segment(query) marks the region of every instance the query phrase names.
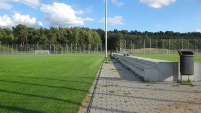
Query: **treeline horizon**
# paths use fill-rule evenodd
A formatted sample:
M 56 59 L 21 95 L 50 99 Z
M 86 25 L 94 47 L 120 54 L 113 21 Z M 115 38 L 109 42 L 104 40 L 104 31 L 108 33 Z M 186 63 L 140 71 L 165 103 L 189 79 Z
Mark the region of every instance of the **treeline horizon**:
M 29 27 L 25 25 L 20 24 L 16 26 L 11 28 L 0 28 L 0 44 L 81 44 L 79 45 L 86 44 L 96 44 L 103 45 L 103 49 L 104 48 L 105 42 L 105 31 L 102 29 L 93 29 L 81 27 L 71 27 L 67 28 L 59 27 L 41 28 L 43 27 L 37 29 L 32 27 Z M 118 50 L 120 46 L 120 41 L 123 40 L 132 40 L 134 45 L 138 43 L 133 40 L 142 39 L 194 39 L 201 39 L 201 33 L 199 32 L 191 32 L 183 33 L 171 31 L 167 31 L 163 32 L 164 31 L 153 32 L 145 31 L 143 32 L 135 30 L 128 31 L 126 30 L 119 30 L 115 29 L 112 31 L 113 30 L 108 31 L 108 37 L 107 35 L 108 41 L 108 49 L 111 50 Z

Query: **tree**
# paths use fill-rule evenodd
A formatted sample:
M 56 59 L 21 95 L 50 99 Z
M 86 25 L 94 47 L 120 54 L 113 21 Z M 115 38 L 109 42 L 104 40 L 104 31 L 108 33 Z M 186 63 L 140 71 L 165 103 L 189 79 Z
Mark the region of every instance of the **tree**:
M 6 44 L 6 39 L 7 35 L 5 31 L 5 30 L 0 28 L 0 44 L 3 43 L 1 44 Z
M 27 41 L 28 30 L 27 26 L 20 24 L 18 25 L 17 26 L 12 28 L 14 33 L 15 39 L 18 44 L 20 43 L 21 44 L 27 44 L 28 40 Z

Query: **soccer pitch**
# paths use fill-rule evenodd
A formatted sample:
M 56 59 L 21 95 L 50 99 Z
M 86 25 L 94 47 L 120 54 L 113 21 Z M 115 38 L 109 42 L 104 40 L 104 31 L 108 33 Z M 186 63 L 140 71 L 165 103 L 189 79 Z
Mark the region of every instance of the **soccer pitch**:
M 132 56 L 135 56 L 148 58 L 159 59 L 163 60 L 174 61 L 179 62 L 180 60 L 180 56 L 177 54 L 132 54 Z M 194 61 L 197 62 L 201 62 L 201 54 L 195 54 L 194 57 Z
M 67 55 L 0 55 L 0 113 L 20 113 L 18 112 L 26 113 L 45 113 L 77 113 L 82 102 L 86 96 L 93 81 L 104 58 L 104 55 L 96 54 L 71 54 Z

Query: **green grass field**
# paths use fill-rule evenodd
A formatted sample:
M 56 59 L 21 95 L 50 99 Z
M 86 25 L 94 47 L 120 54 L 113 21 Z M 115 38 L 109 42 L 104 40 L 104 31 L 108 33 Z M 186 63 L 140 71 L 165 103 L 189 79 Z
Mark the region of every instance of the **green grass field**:
M 132 56 L 135 56 L 148 58 L 159 59 L 163 60 L 174 61 L 179 62 L 180 58 L 181 57 L 177 54 L 132 54 Z M 201 54 L 195 54 L 194 59 L 195 62 L 201 62 Z
M 72 54 L 70 55 L 1 55 L 0 58 L 0 113 L 75 113 L 79 111 L 79 107 L 86 96 L 92 83 L 103 60 L 105 56 L 101 55 L 76 55 Z

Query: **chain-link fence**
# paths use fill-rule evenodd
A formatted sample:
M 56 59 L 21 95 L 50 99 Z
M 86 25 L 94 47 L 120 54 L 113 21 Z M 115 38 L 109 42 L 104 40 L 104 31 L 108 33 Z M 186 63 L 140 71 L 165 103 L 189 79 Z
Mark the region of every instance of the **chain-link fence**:
M 127 39 L 128 40 L 121 40 L 120 43 L 120 53 L 125 54 L 129 53 L 130 54 L 175 54 L 180 49 L 186 49 L 191 50 L 195 53 L 201 53 L 201 39 L 135 39 L 131 40 Z M 49 44 L 0 44 L 0 54 L 35 54 L 35 50 L 49 50 L 50 55 L 51 54 L 60 54 L 79 53 L 104 53 L 104 45 L 98 44 Z
M 121 40 L 120 43 L 120 53 L 127 54 L 127 53 L 132 54 L 175 54 L 180 49 L 184 49 L 191 50 L 196 53 L 201 53 L 201 39 L 135 39 L 131 40 Z
M 103 46 L 99 44 L 81 44 L 83 45 L 75 44 L 0 44 L 0 54 L 35 54 L 35 50 L 48 50 L 50 54 L 61 54 L 78 53 L 88 53 L 86 54 L 95 53 L 102 53 L 103 51 Z

